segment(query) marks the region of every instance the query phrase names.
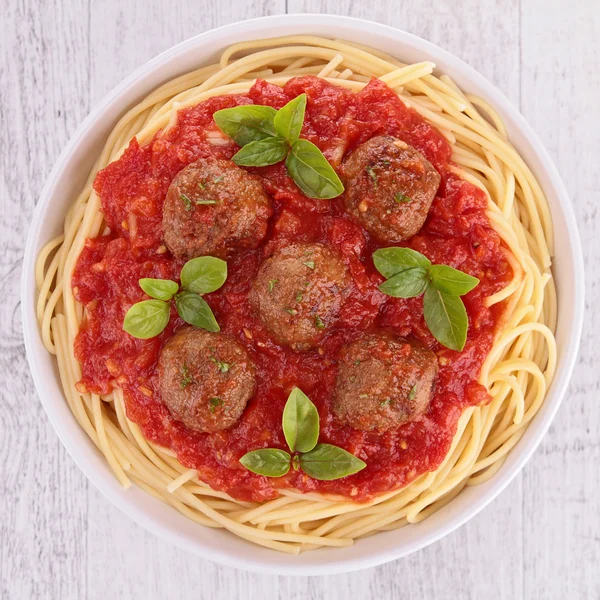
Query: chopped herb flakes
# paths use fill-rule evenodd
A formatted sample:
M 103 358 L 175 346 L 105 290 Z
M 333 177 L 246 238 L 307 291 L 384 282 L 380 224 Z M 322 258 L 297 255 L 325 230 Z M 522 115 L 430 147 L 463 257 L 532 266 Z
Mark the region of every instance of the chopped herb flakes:
M 209 400 L 210 408 L 211 413 L 214 413 L 215 409 L 223 405 L 223 400 L 218 397 L 214 397 Z
M 408 396 L 408 398 L 411 402 L 416 397 L 417 389 L 417 385 L 415 384 L 411 389 Z
M 186 195 L 182 193 L 181 195 L 180 193 L 180 198 L 182 201 L 184 205 L 185 210 L 187 211 L 191 211 L 192 209 L 192 203 L 189 197 Z
M 366 166 L 365 170 L 372 181 L 375 188 L 379 187 L 378 186 L 378 177 L 374 170 L 372 166 Z
M 185 194 L 181 193 L 180 198 L 184 205 L 185 210 L 189 212 L 193 209 L 193 204 L 200 205 L 211 205 L 218 204 L 216 200 L 209 199 L 205 199 L 201 198 L 193 201 Z M 200 183 L 199 185 L 205 185 Z
M 319 329 L 323 329 L 327 326 L 325 324 L 318 314 L 316 315 L 315 316 L 315 326 Z
M 307 261 L 303 263 L 306 266 L 311 269 L 315 269 L 315 262 L 313 261 Z
M 181 379 L 180 382 L 180 386 L 182 389 L 185 388 L 194 381 L 193 377 L 189 371 L 188 366 L 184 363 L 180 368 Z
M 353 366 L 356 366 L 360 364 L 362 362 L 358 359 L 356 359 L 353 364 L 355 365 Z
M 268 288 L 269 292 L 272 292 L 275 286 L 279 281 L 278 279 L 271 279 L 268 284 Z
M 295 298 L 297 303 L 301 302 L 303 298 L 303 294 L 301 291 L 297 291 L 296 293 L 296 297 Z
M 213 356 L 214 357 L 210 357 L 210 360 L 215 363 L 218 369 L 221 373 L 226 373 L 229 371 L 230 367 L 229 363 L 223 362 L 218 360 Z
M 213 180 L 213 183 L 216 184 L 220 183 L 224 178 L 224 176 L 222 175 Z
M 391 403 L 391 399 L 390 398 L 386 398 L 380 402 L 380 406 L 383 407 L 387 406 Z
M 395 201 L 398 203 L 408 203 L 412 202 L 412 198 L 400 192 L 397 192 L 394 196 Z
M 297 314 L 297 310 L 292 308 L 284 308 L 284 310 L 290 314 L 292 316 Z
M 368 394 L 364 393 L 360 394 L 359 393 L 359 398 L 364 399 L 368 398 L 369 396 Z

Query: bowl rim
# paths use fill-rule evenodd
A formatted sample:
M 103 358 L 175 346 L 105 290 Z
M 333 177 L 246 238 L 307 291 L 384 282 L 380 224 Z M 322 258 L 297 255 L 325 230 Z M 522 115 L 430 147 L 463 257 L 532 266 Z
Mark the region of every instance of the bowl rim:
M 45 183 L 34 211 L 26 242 L 21 281 L 21 311 L 26 352 L 37 393 L 48 417 L 67 451 L 86 476 L 107 499 L 140 525 L 165 540 L 204 558 L 225 565 L 257 572 L 293 575 L 317 575 L 339 573 L 376 566 L 412 553 L 447 535 L 473 517 L 499 495 L 521 470 L 541 441 L 561 404 L 575 364 L 582 330 L 584 307 L 584 271 L 582 250 L 574 212 L 563 183 L 548 153 L 533 130 L 512 103 L 483 76 L 458 57 L 432 43 L 407 32 L 369 20 L 328 14 L 296 14 L 260 17 L 215 28 L 192 37 L 166 50 L 137 69 L 101 99 L 77 128 L 60 154 Z M 43 373 L 36 359 L 41 343 L 35 311 L 36 292 L 34 271 L 39 239 L 43 232 L 43 218 L 51 203 L 58 180 L 94 123 L 102 118 L 124 94 L 161 66 L 205 41 L 233 33 L 254 33 L 254 39 L 260 39 L 263 26 L 270 28 L 287 26 L 293 23 L 308 28 L 312 25 L 342 25 L 356 32 L 394 36 L 426 56 L 437 56 L 466 78 L 485 90 L 487 97 L 493 97 L 495 106 L 500 105 L 529 143 L 548 174 L 550 188 L 554 190 L 561 210 L 559 216 L 565 226 L 572 253 L 572 267 L 575 274 L 571 327 L 562 362 L 558 362 L 555 378 L 544 402 L 548 409 L 530 423 L 526 433 L 509 455 L 517 454 L 509 468 L 503 468 L 491 478 L 494 483 L 482 492 L 474 504 L 454 515 L 434 531 L 417 539 L 408 547 L 377 550 L 366 555 L 352 558 L 313 561 L 307 574 L 307 563 L 279 560 L 267 561 L 255 558 L 251 550 L 245 558 L 235 557 L 198 539 L 191 540 L 174 531 L 172 526 L 157 522 L 144 514 L 125 493 L 124 489 L 114 490 L 86 456 L 72 434 L 73 427 L 80 428 L 77 422 L 66 423 L 53 412 Z

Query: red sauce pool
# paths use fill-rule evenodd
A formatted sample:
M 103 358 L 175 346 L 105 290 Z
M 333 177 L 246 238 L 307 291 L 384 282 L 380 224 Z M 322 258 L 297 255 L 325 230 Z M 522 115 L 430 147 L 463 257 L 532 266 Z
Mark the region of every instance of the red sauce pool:
M 358 95 L 309 76 L 290 80 L 283 89 L 259 80 L 246 95 L 216 97 L 179 112 L 177 124 L 142 148 L 134 138 L 123 156 L 98 174 L 95 184 L 111 234 L 88 240 L 78 261 L 72 283 L 76 298 L 86 306 L 88 315 L 75 342 L 75 352 L 84 372 L 80 385 L 99 394 L 109 393 L 114 385 L 123 387 L 128 417 L 140 426 L 146 438 L 174 450 L 183 464 L 198 471 L 202 481 L 239 499 L 261 501 L 276 497 L 280 487 L 344 495 L 361 501 L 404 485 L 440 465 L 449 448 L 463 408 L 488 402 L 486 390 L 476 382 L 502 316 L 503 306 L 484 307 L 483 299 L 503 288 L 513 278 L 498 236 L 485 216 L 486 198 L 480 190 L 449 172 L 450 146 L 438 131 L 402 103 L 386 85 L 374 79 Z M 421 298 L 403 300 L 387 297 L 376 290 L 382 279 L 373 267 L 371 255 L 380 246 L 344 214 L 341 200 L 313 200 L 302 196 L 281 165 L 253 169 L 273 198 L 274 216 L 262 248 L 241 253 L 229 261 L 229 277 L 224 287 L 206 297 L 224 332 L 239 340 L 252 354 L 257 368 L 257 391 L 238 424 L 229 430 L 211 434 L 194 433 L 172 418 L 159 397 L 156 364 L 162 343 L 183 324 L 174 311 L 169 326 L 157 339 L 137 340 L 122 331 L 123 317 L 130 305 L 146 298 L 137 283 L 141 277 L 177 278 L 182 264 L 162 248 L 161 210 L 170 182 L 183 167 L 203 156 L 230 158 L 239 149 L 232 143 L 220 146 L 211 145 L 206 132 L 217 130 L 211 116 L 218 109 L 250 103 L 280 107 L 304 91 L 309 98 L 302 136 L 316 144 L 336 167 L 345 153 L 375 135 L 395 135 L 420 150 L 440 171 L 443 180 L 424 228 L 406 244 L 428 256 L 433 262 L 451 265 L 480 278 L 480 284 L 464 298 L 470 324 L 466 347 L 460 354 L 442 347 L 433 338 L 424 324 Z M 384 434 L 361 432 L 336 422 L 328 406 L 336 376 L 336 353 L 342 344 L 378 326 L 419 338 L 439 355 L 440 369 L 432 404 L 424 417 Z M 343 310 L 340 327 L 329 330 L 319 352 L 296 353 L 273 342 L 248 308 L 247 295 L 260 263 L 272 247 L 287 240 L 322 241 L 340 249 L 353 276 L 353 290 Z M 320 441 L 339 445 L 366 461 L 367 467 L 357 474 L 334 481 L 316 481 L 298 471 L 273 480 L 249 472 L 238 461 L 248 451 L 264 447 L 286 448 L 280 420 L 288 394 L 294 386 L 300 387 L 318 407 L 321 419 Z

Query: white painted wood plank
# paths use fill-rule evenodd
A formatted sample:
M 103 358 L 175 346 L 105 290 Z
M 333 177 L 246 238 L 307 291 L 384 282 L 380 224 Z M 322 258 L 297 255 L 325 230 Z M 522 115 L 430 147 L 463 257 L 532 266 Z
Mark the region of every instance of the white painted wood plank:
M 597 101 L 600 94 L 600 11 L 597 2 L 573 2 L 533 0 L 523 4 L 521 24 L 522 46 L 522 111 L 543 141 L 559 169 L 572 199 L 580 228 L 586 265 L 586 283 L 587 311 L 580 355 L 568 393 L 551 429 L 524 474 L 525 598 L 600 598 L 600 510 L 598 477 L 600 460 L 600 360 L 597 348 L 600 332 L 598 293 L 600 289 L 600 260 L 597 159 L 600 154 L 600 106 Z
M 36 397 L 25 361 L 19 305 L 19 281 L 24 238 L 35 202 L 44 179 L 69 135 L 90 109 L 87 88 L 87 37 L 72 12 L 64 9 L 58 0 L 38 5 L 20 2 L 3 2 L 0 11 L 0 285 L 2 299 L 0 314 L 0 470 L 0 598 L 30 598 L 55 597 L 82 596 L 85 592 L 85 526 L 88 507 L 86 500 L 87 482 L 61 446 Z M 74 2 L 72 6 L 85 17 L 88 2 Z M 70 53 L 70 69 L 63 68 Z

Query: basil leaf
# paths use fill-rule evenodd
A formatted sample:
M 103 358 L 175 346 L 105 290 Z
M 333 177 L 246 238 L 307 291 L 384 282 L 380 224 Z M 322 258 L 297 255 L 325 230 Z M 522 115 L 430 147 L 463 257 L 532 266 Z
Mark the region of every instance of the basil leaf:
M 300 465 L 303 471 L 312 478 L 319 480 L 335 480 L 355 473 L 365 468 L 366 463 L 343 449 L 333 445 L 320 443 L 310 452 L 300 455 Z
M 233 162 L 241 166 L 265 166 L 275 164 L 285 159 L 289 149 L 288 145 L 285 141 L 278 138 L 273 137 L 262 140 L 250 142 L 238 151 L 232 158 Z
M 269 477 L 280 477 L 284 475 L 289 471 L 291 458 L 290 454 L 283 450 L 270 448 L 266 448 L 249 452 L 240 458 L 239 462 L 252 472 Z
M 319 434 L 319 417 L 318 412 L 315 406 L 307 396 L 298 388 L 294 388 L 290 394 L 286 403 L 283 413 L 282 424 L 284 435 L 289 447 L 292 452 L 309 452 L 314 448 L 317 442 Z
M 210 307 L 203 298 L 194 292 L 184 291 L 177 295 L 175 301 L 177 310 L 180 317 L 187 323 L 211 332 L 219 332 L 220 328 Z
M 447 294 L 440 291 L 430 284 L 425 291 L 424 300 L 424 317 L 428 328 L 437 341 L 448 348 L 458 351 L 462 350 L 466 342 L 468 323 L 468 317 L 463 303 L 460 297 Z
M 479 279 L 446 265 L 432 265 L 429 269 L 429 273 L 432 279 L 433 284 L 439 291 L 456 296 L 461 296 L 467 293 L 476 287 L 479 283 Z
M 417 267 L 415 268 L 409 268 L 391 277 L 379 285 L 379 290 L 389 296 L 400 298 L 409 298 L 421 295 L 426 289 L 428 282 L 427 270 Z
M 179 287 L 176 282 L 169 280 L 149 278 L 143 278 L 139 280 L 139 284 L 142 290 L 148 295 L 156 299 L 166 301 L 171 300 L 174 295 L 178 291 Z
M 210 256 L 202 256 L 187 261 L 183 267 L 180 275 L 182 287 L 198 294 L 204 294 L 212 292 L 218 289 L 223 285 L 227 278 L 227 264 L 225 260 Z
M 123 330 L 133 336 L 139 339 L 146 339 L 154 337 L 160 334 L 168 324 L 170 315 L 169 304 L 160 300 L 145 300 L 137 303 L 130 307 L 124 318 L 123 325 Z
M 213 114 L 213 118 L 220 130 L 235 141 L 238 145 L 243 146 L 253 141 L 256 141 L 277 135 L 275 129 L 273 122 L 275 115 L 277 111 L 273 107 L 254 105 L 244 105 L 217 111 Z
M 407 269 L 417 267 L 424 269 L 428 269 L 431 263 L 423 254 L 409 248 L 391 247 L 377 250 L 373 255 L 373 259 L 375 267 L 384 277 L 389 278 Z
M 278 135 L 291 144 L 292 144 L 299 138 L 303 123 L 305 114 L 305 110 L 307 102 L 307 95 L 303 93 L 286 104 L 285 106 L 278 110 L 274 118 L 274 125 Z
M 344 186 L 336 173 L 319 149 L 306 139 L 298 139 L 293 145 L 286 161 L 287 172 L 305 195 L 312 198 L 329 199 L 339 196 L 344 190 Z

